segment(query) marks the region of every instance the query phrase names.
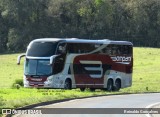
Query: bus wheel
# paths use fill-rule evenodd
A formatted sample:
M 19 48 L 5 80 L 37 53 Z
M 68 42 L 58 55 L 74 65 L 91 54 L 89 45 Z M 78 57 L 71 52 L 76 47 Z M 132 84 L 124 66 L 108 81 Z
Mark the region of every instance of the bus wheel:
M 108 80 L 107 86 L 107 90 L 110 91 L 114 90 L 113 89 L 113 81 L 112 80 Z
M 119 91 L 121 87 L 121 81 L 120 80 L 116 80 L 114 88 L 114 91 Z
M 95 88 L 90 88 L 90 91 L 93 92 L 95 91 Z
M 69 80 L 68 78 L 65 82 L 64 87 L 64 89 L 69 89 L 70 90 L 72 85 L 71 82 L 70 78 Z
M 85 91 L 85 88 L 80 88 L 80 89 L 82 92 Z

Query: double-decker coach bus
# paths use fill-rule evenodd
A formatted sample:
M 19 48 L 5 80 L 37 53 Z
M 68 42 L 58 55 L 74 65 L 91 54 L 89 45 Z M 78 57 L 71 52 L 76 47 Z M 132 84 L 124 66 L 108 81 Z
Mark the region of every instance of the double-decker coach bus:
M 89 88 L 93 91 L 96 89 L 105 89 L 109 91 L 115 90 L 119 90 L 121 88 L 130 87 L 132 84 L 132 76 L 133 58 L 133 54 L 132 50 L 133 46 L 131 42 L 125 41 L 114 41 L 106 39 L 100 40 L 92 40 L 71 38 L 67 38 L 63 39 L 59 38 L 45 38 L 41 39 L 32 40 L 28 46 L 26 54 L 19 55 L 17 60 L 17 64 L 20 64 L 20 59 L 25 56 L 24 71 L 24 75 L 23 79 L 24 83 L 24 87 L 28 87 L 51 88 L 63 88 L 65 89 L 80 88 L 81 92 L 85 90 L 85 88 Z

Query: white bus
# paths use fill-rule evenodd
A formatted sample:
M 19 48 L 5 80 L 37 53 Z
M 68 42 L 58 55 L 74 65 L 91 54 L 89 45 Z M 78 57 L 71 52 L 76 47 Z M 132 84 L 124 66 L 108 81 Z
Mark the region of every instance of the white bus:
M 88 88 L 93 91 L 96 89 L 105 89 L 109 91 L 115 90 L 119 90 L 121 88 L 130 87 L 132 84 L 132 78 L 133 56 L 133 52 L 132 50 L 133 46 L 131 42 L 125 41 L 114 41 L 106 39 L 100 40 L 93 40 L 70 38 L 64 38 L 66 39 L 58 38 L 45 38 L 41 39 L 38 39 L 31 41 L 27 48 L 26 54 L 19 55 L 17 60 L 17 64 L 20 64 L 20 59 L 25 56 L 24 71 L 24 75 L 23 79 L 24 83 L 24 87 L 52 88 L 68 89 L 79 88 L 83 91 Z

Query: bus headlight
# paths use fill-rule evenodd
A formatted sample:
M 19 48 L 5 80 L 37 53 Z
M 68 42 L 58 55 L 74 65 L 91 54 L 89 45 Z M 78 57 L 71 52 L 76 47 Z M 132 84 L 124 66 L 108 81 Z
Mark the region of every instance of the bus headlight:
M 52 78 L 50 77 L 48 78 L 47 79 L 44 83 L 47 84 L 51 84 L 52 80 Z
M 52 82 L 52 78 L 50 77 L 46 80 L 48 80 L 48 82 Z
M 29 80 L 28 82 L 25 78 L 23 81 L 24 85 L 28 85 L 29 84 Z

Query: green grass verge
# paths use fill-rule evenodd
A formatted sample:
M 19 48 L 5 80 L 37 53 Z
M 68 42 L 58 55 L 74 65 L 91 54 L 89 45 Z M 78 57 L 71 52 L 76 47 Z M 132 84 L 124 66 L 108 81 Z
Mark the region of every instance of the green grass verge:
M 63 99 L 70 98 L 82 97 L 100 95 L 118 94 L 129 93 L 133 93 L 154 92 L 160 92 L 160 84 L 159 86 L 160 80 L 160 49 L 152 48 L 134 48 L 134 65 L 133 82 L 132 87 L 122 89 L 118 92 L 109 92 L 98 90 L 97 89 L 94 93 L 87 90 L 88 91 L 82 92 L 78 89 L 71 90 L 51 89 L 34 89 L 22 88 L 22 87 L 19 89 L 11 88 L 13 84 L 16 79 L 22 79 L 23 75 L 23 61 L 22 61 L 20 66 L 16 66 L 16 62 L 18 54 L 12 54 L 0 55 L 0 81 L 1 79 L 0 86 L 0 108 L 15 108 L 23 106 L 37 103 L 46 101 Z

